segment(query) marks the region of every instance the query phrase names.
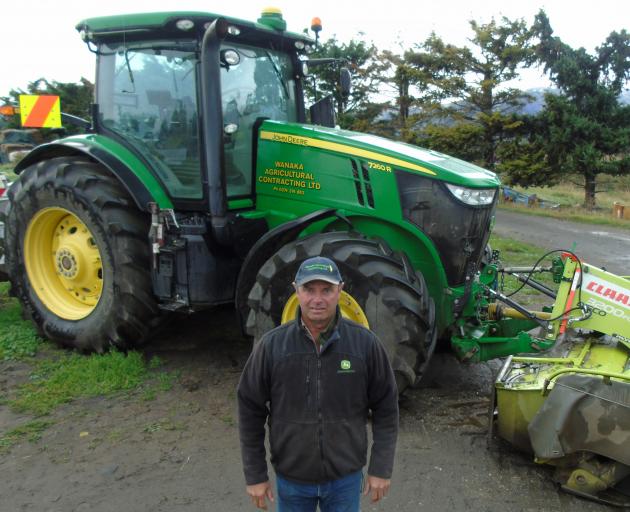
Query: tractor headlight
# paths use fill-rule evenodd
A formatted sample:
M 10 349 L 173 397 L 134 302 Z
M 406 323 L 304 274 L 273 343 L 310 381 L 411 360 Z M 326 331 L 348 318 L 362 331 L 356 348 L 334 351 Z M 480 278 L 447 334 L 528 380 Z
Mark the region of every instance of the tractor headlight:
M 448 190 L 452 193 L 455 198 L 468 205 L 475 206 L 483 206 L 492 204 L 496 193 L 496 189 L 476 189 L 464 187 L 446 183 Z

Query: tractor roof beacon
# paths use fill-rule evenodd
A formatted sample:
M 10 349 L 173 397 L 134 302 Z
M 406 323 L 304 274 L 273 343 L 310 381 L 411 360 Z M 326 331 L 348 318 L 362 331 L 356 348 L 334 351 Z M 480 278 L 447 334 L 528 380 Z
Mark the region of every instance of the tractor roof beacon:
M 295 318 L 298 303 L 289 286 L 302 260 L 323 254 L 336 262 L 346 282 L 340 303 L 342 315 L 371 328 L 387 347 L 400 391 L 419 382 L 429 364 L 438 338 L 449 339 L 459 359 L 475 361 L 553 348 L 563 357 L 510 359 L 497 379 L 498 432 L 521 448 L 550 447 L 548 432 L 568 438 L 572 453 L 536 454 L 562 468 L 566 489 L 591 498 L 629 473 L 630 449 L 622 453 L 606 439 L 585 445 L 572 429 L 544 428 L 546 421 L 587 414 L 578 401 L 559 418 L 545 409 L 544 394 L 556 381 L 549 403 L 568 403 L 564 373 L 582 373 L 569 382 L 573 391 L 604 400 L 611 380 L 618 396 L 630 397 L 627 314 L 630 290 L 625 281 L 565 255 L 550 268 L 561 287 L 557 293 L 527 277 L 523 281 L 557 300 L 553 312 L 530 312 L 500 292 L 498 257 L 487 247 L 500 182 L 494 173 L 442 154 L 373 136 L 336 129 L 333 100 L 326 96 L 307 109 L 303 98 L 308 65 L 339 65 L 334 59 L 308 59 L 315 41 L 304 34 L 289 33 L 279 10 L 265 10 L 256 23 L 202 12 L 167 12 L 86 19 L 76 26 L 97 61 L 96 95 L 89 132 L 36 147 L 15 167 L 19 177 L 0 204 L 5 230 L 2 246 L 12 290 L 42 332 L 55 342 L 89 352 L 140 344 L 166 311 L 188 312 L 223 303 L 235 303 L 247 333 L 256 338 L 279 323 Z M 613 345 L 573 341 L 570 350 L 560 351 L 569 324 L 614 337 Z M 348 70 L 340 69 L 341 91 L 349 92 Z M 618 421 L 630 407 L 615 407 L 611 421 Z M 542 325 L 543 337 L 528 332 Z M 611 324 L 607 311 L 623 320 Z M 587 286 L 579 276 L 590 272 Z M 535 400 L 531 390 L 543 389 Z

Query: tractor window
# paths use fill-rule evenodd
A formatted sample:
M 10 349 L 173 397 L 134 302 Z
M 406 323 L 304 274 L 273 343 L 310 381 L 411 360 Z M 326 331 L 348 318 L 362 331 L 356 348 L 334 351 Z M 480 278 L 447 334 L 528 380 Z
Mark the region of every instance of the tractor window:
M 199 153 L 198 114 L 195 66 L 197 61 L 195 53 L 169 49 L 121 47 L 110 51 L 105 51 L 100 55 L 97 98 L 104 126 L 120 135 L 147 160 L 166 186 L 171 196 L 178 198 L 197 199 L 202 197 L 200 157 Z
M 221 77 L 222 99 L 224 126 L 233 133 L 225 135 L 225 157 L 227 192 L 229 197 L 252 195 L 253 159 L 252 153 L 253 135 L 253 126 L 257 119 L 264 118 L 281 121 L 297 122 L 296 87 L 292 62 L 289 55 L 264 48 L 225 43 L 222 47 L 222 54 L 229 52 L 238 54 L 237 63 L 229 64 L 222 59 Z

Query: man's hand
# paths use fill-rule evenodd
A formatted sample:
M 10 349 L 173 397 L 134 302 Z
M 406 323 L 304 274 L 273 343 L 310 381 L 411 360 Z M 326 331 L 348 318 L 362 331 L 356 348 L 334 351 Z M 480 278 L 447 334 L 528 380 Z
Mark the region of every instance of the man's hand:
M 247 485 L 246 490 L 247 494 L 251 497 L 252 502 L 256 507 L 260 509 L 267 510 L 266 497 L 271 501 L 269 502 L 274 502 L 274 498 L 272 489 L 269 481 L 253 485 Z
M 368 475 L 367 478 L 363 494 L 366 495 L 371 494 L 371 502 L 378 502 L 382 498 L 386 496 L 390 488 L 391 480 Z

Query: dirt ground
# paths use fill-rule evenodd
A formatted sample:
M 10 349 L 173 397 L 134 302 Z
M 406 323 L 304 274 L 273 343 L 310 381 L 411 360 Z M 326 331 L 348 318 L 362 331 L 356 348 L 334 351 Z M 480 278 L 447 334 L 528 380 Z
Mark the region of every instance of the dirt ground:
M 235 391 L 240 372 L 249 354 L 249 342 L 241 337 L 233 310 L 228 307 L 195 315 L 172 324 L 145 349 L 146 356 L 160 355 L 168 369 L 180 375 L 172 389 L 148 401 L 140 395 L 75 402 L 59 409 L 50 418 L 55 422 L 36 443 L 24 442 L 0 457 L 0 511 L 68 512 L 107 511 L 231 511 L 254 510 L 244 492 L 237 434 Z M 486 446 L 487 411 L 492 380 L 499 363 L 460 366 L 449 353 L 439 353 L 423 388 L 408 392 L 401 403 L 401 426 L 392 492 L 378 507 L 364 501 L 362 510 L 407 511 L 602 511 L 610 509 L 560 492 L 550 480 L 551 472 L 496 440 Z M 18 362 L 0 362 L 0 392 L 28 378 L 28 368 Z M 7 429 L 27 420 L 0 405 L 0 424 Z

